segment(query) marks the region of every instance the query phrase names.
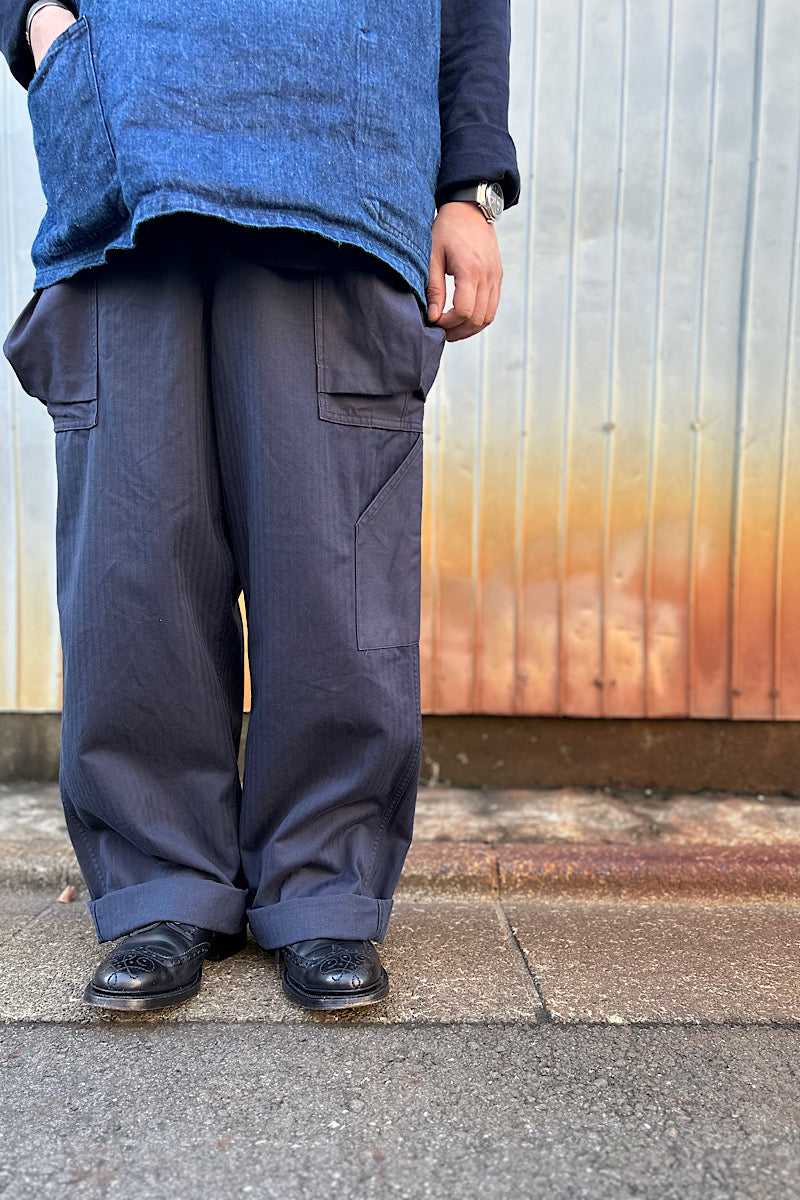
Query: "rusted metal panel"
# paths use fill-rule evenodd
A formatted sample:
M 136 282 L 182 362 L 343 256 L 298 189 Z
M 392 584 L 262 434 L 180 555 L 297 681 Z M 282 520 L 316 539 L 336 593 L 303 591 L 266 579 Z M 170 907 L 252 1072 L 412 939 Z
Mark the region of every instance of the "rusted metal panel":
M 735 494 L 735 454 L 742 256 L 748 225 L 748 187 L 753 119 L 755 45 L 758 35 L 758 7 L 749 0 L 735 5 L 721 1 L 715 8 L 714 73 L 709 117 L 710 149 L 706 169 L 706 197 L 703 216 L 704 262 L 702 280 L 702 315 L 698 333 L 697 380 L 692 428 L 694 451 L 692 529 L 689 602 L 689 666 L 690 694 L 686 712 L 702 717 L 727 716 L 730 712 L 732 526 Z
M 448 669 L 428 698 L 437 712 L 471 711 L 588 716 L 798 717 L 800 711 L 800 657 L 797 508 L 797 214 L 800 30 L 793 5 L 775 0 L 574 0 L 515 3 L 512 122 L 525 178 L 525 203 L 499 227 L 507 265 L 502 319 L 486 336 L 482 359 L 467 347 L 450 346 L 429 423 L 438 433 L 436 487 L 432 478 L 428 502 L 440 512 L 439 491 L 457 474 L 461 532 L 472 551 L 462 563 L 462 609 L 450 614 Z M 436 405 L 453 405 L 456 399 L 475 443 L 456 472 Z M 453 588 L 440 561 L 439 592 Z M 507 598 L 512 579 L 517 580 L 513 611 Z

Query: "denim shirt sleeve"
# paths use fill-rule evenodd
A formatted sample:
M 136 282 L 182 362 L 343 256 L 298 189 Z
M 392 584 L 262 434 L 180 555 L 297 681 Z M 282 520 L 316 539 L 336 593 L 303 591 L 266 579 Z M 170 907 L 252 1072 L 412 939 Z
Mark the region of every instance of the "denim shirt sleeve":
M 497 181 L 503 187 L 506 208 L 518 202 L 520 186 L 515 147 L 508 130 L 510 27 L 510 0 L 441 0 L 441 45 L 439 86 L 442 156 L 436 191 L 437 204 L 443 200 L 449 190 L 474 182 Z

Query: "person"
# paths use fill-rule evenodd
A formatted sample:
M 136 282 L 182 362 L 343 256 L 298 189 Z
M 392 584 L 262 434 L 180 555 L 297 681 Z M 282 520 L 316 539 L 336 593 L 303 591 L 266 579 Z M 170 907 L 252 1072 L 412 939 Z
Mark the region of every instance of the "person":
M 170 0 L 154 5 L 114 0 L 1 0 L 0 47 L 27 97 L 46 210 L 33 244 L 34 293 L 7 335 L 4 350 L 24 390 L 46 404 L 55 428 L 57 596 L 64 668 L 60 786 L 67 826 L 90 896 L 98 942 L 118 941 L 86 985 L 86 1003 L 110 1009 L 159 1009 L 197 993 L 204 961 L 231 956 L 245 944 L 246 930 L 282 963 L 282 990 L 297 1005 L 324 1010 L 374 1003 L 387 995 L 388 979 L 379 954 L 411 833 L 420 761 L 419 626 L 423 415 L 445 343 L 472 336 L 493 322 L 503 276 L 493 221 L 519 198 L 519 174 L 508 126 L 509 0 L 245 0 L 238 5 Z M 243 708 L 244 642 L 238 603 L 244 593 L 252 698 L 242 782 L 237 767 Z M 446 276 L 454 278 L 453 305 L 446 307 Z

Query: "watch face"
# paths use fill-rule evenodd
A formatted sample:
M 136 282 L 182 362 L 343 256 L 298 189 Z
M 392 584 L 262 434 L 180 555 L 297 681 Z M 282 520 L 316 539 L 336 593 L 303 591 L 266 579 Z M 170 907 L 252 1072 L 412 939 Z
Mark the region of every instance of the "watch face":
M 498 218 L 504 212 L 504 195 L 502 189 L 498 183 L 494 182 L 489 185 L 487 192 L 487 198 L 488 204 L 494 218 Z

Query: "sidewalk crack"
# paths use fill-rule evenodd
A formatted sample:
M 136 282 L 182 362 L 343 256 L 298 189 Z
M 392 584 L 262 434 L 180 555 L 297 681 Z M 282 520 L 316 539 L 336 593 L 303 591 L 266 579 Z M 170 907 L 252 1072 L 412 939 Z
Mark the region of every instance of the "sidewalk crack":
M 527 986 L 536 1000 L 537 1006 L 541 1011 L 537 1014 L 537 1022 L 542 1024 L 553 1022 L 554 1018 L 546 1003 L 540 981 L 531 969 L 501 902 L 498 898 L 494 904 L 498 919 L 514 957 L 521 967 Z

